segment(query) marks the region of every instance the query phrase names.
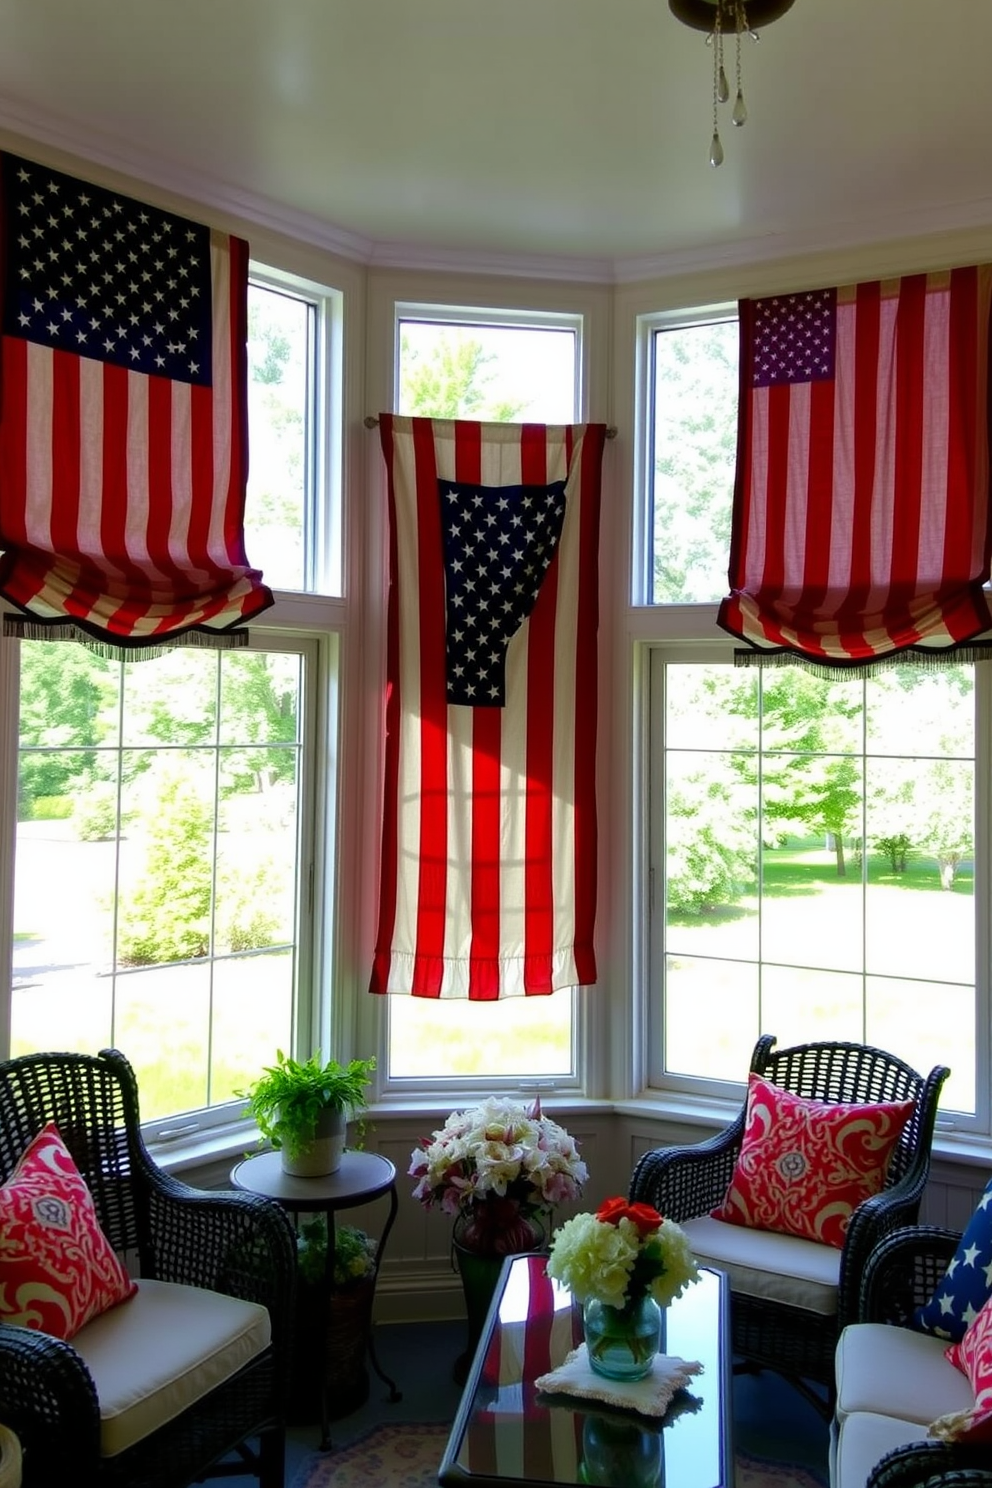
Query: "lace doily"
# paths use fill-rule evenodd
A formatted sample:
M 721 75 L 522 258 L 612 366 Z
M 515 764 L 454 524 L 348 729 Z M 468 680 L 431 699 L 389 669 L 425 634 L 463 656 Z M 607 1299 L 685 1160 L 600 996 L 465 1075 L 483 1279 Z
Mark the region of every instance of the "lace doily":
M 689 1383 L 690 1379 L 703 1372 L 703 1366 L 698 1362 L 661 1354 L 655 1356 L 651 1372 L 640 1380 L 627 1381 L 607 1379 L 593 1371 L 589 1363 L 587 1348 L 584 1343 L 569 1353 L 561 1366 L 535 1379 L 536 1388 L 548 1393 L 560 1393 L 638 1412 L 645 1415 L 660 1417 L 664 1415 L 675 1393 Z

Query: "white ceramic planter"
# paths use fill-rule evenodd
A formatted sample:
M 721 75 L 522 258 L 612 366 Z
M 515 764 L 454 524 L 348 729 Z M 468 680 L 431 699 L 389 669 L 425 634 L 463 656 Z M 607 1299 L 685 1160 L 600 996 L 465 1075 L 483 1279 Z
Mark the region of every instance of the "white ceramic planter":
M 340 1166 L 346 1138 L 347 1116 L 344 1111 L 327 1109 L 322 1112 L 317 1124 L 314 1140 L 307 1151 L 291 1158 L 285 1148 L 281 1148 L 282 1168 L 288 1174 L 301 1177 L 319 1177 L 335 1172 Z

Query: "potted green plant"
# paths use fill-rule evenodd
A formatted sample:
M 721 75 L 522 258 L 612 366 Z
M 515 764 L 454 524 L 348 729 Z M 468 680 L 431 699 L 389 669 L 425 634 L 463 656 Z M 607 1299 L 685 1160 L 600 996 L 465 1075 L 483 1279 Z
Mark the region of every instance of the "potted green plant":
M 348 1119 L 365 1107 L 367 1088 L 376 1065 L 375 1059 L 354 1059 L 344 1065 L 333 1059 L 323 1062 L 319 1049 L 305 1061 L 296 1060 L 279 1050 L 275 1065 L 266 1068 L 243 1094 L 248 1101 L 247 1112 L 255 1119 L 262 1137 L 281 1153 L 283 1170 L 296 1176 L 319 1176 L 336 1171 L 340 1165 Z

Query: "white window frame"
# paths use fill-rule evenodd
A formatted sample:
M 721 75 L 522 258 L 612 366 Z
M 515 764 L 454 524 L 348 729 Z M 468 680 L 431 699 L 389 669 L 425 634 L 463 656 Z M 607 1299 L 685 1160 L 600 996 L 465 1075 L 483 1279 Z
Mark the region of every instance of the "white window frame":
M 305 301 L 315 308 L 310 365 L 314 381 L 308 397 L 310 416 L 306 430 L 304 538 L 304 590 L 299 592 L 338 597 L 343 595 L 345 569 L 343 491 L 344 294 L 305 278 L 252 261 L 249 267 L 249 283 Z
M 539 1096 L 582 1095 L 588 1084 L 587 991 L 571 989 L 571 1074 L 556 1075 L 451 1077 L 435 1074 L 429 1077 L 402 1077 L 389 1075 L 389 1006 L 394 1000 L 366 997 L 366 1001 L 386 1002 L 379 1028 L 379 1099 L 384 1106 L 399 1106 L 440 1094 L 445 1102 L 472 1101 L 489 1094 L 514 1093 L 524 1101 Z M 400 348 L 403 323 L 413 320 L 442 326 L 493 327 L 572 331 L 575 336 L 575 369 L 573 395 L 573 421 L 579 422 L 584 416 L 588 384 L 588 317 L 584 312 L 496 307 L 485 303 L 447 303 L 430 300 L 397 298 L 392 301 L 391 385 L 393 409 L 400 406 Z M 376 797 L 376 822 L 380 822 L 381 799 Z
M 638 1036 L 633 1086 L 672 1110 L 716 1116 L 738 1110 L 745 1089 L 746 1070 L 739 1084 L 674 1075 L 664 1069 L 663 1020 L 665 990 L 663 801 L 652 787 L 663 715 L 655 670 L 663 661 L 731 662 L 735 643 L 716 626 L 717 606 L 709 604 L 665 605 L 652 600 L 652 492 L 654 449 L 654 384 L 652 348 L 656 331 L 736 318 L 737 305 L 724 304 L 650 313 L 636 316 L 635 367 L 635 423 L 633 536 L 630 575 L 634 620 L 631 632 L 635 755 L 631 824 L 632 864 L 631 938 L 635 988 L 634 1026 Z M 992 849 L 992 669 L 978 665 L 975 670 L 975 898 L 976 973 L 975 996 L 976 1114 L 940 1113 L 936 1126 L 942 1139 L 959 1140 L 968 1150 L 988 1150 L 992 1137 Z
M 584 333 L 585 318 L 582 314 L 546 311 L 498 309 L 492 307 L 442 304 L 413 301 L 395 301 L 394 308 L 393 344 L 393 409 L 400 407 L 401 387 L 399 357 L 402 322 L 414 320 L 439 325 L 569 331 L 574 332 L 576 349 L 573 397 L 573 421 L 579 421 L 584 404 L 587 379 L 585 363 L 587 352 Z
M 664 311 L 641 315 L 636 318 L 635 361 L 635 428 L 638 432 L 634 446 L 634 488 L 635 496 L 632 527 L 631 602 L 636 606 L 646 606 L 653 610 L 712 610 L 712 606 L 695 604 L 683 606 L 663 605 L 653 600 L 653 546 L 655 433 L 654 410 L 656 386 L 655 365 L 652 353 L 655 333 L 669 329 L 681 329 L 737 319 L 737 306 L 729 301 L 682 311 Z
M 348 1022 L 338 1009 L 332 1009 L 326 989 L 334 985 L 341 938 L 338 907 L 340 843 L 341 675 L 343 640 L 347 626 L 344 485 L 344 292 L 273 266 L 250 262 L 249 282 L 300 298 L 314 305 L 313 380 L 307 435 L 305 546 L 309 592 L 274 592 L 275 605 L 251 622 L 250 645 L 255 649 L 294 649 L 293 639 L 307 647 L 303 705 L 305 745 L 301 753 L 299 896 L 293 1052 L 304 1056 L 317 1046 L 332 1049 L 332 1022 Z M 0 837 L 0 961 L 7 965 L 7 989 L 12 986 L 14 873 L 17 821 L 19 686 L 19 642 L 0 637 Z M 197 1111 L 180 1112 L 147 1124 L 148 1141 L 175 1166 L 184 1166 L 221 1142 L 244 1144 L 253 1129 L 238 1100 Z M 0 997 L 0 1057 L 8 1057 L 11 1029 L 10 991 Z M 14 611 L 0 601 L 0 613 Z
M 315 1018 L 315 991 L 322 983 L 317 974 L 319 921 L 315 881 L 317 866 L 324 858 L 329 825 L 320 809 L 319 798 L 323 795 L 318 742 L 328 725 L 324 703 L 328 645 L 317 636 L 271 629 L 256 625 L 251 632 L 247 650 L 281 652 L 302 657 L 301 713 L 298 848 L 297 908 L 294 929 L 296 966 L 293 993 L 292 1027 L 298 1043 L 300 1029 L 311 1027 Z M 143 1131 L 151 1147 L 194 1138 L 216 1128 L 223 1128 L 243 1120 L 243 1102 L 236 1100 L 200 1108 L 143 1123 Z

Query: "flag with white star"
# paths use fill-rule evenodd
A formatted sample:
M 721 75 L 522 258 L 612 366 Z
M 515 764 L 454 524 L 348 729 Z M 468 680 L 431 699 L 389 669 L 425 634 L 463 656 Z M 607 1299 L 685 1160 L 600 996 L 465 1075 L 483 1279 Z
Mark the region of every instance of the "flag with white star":
M 382 416 L 378 422 L 388 477 L 390 539 L 385 780 L 379 921 L 370 991 L 491 1001 L 594 983 L 597 845 L 595 777 L 597 695 L 598 545 L 604 425 L 538 426 Z
M 741 385 L 727 595 L 720 606 L 718 624 L 745 644 L 737 660 L 761 662 L 770 652 L 827 669 L 864 670 L 879 661 L 924 655 L 930 665 L 974 659 L 992 619 L 985 586 L 992 570 L 992 515 L 987 377 L 992 311 L 992 265 L 982 263 L 946 271 L 742 300 L 739 307 Z
M 557 549 L 565 510 L 565 481 L 539 487 L 519 485 L 493 488 L 441 479 L 439 485 L 445 568 L 447 688 L 448 703 L 502 707 L 505 702 L 505 660 L 507 647 L 536 602 L 544 578 Z
M 209 387 L 211 381 L 211 323 L 210 232 L 209 228 L 52 170 L 42 170 L 7 155 L 3 163 L 6 222 L 3 332 L 48 347 L 61 349 L 130 369 Z
M 955 1343 L 960 1341 L 969 1327 L 992 1296 L 992 1180 L 990 1180 L 964 1232 L 944 1275 L 927 1304 L 915 1312 L 913 1326 Z
M 837 292 L 833 288 L 793 295 L 778 296 L 754 302 L 754 332 L 752 352 L 751 383 L 753 387 L 766 387 L 784 383 L 809 382 L 831 378 L 834 374 L 834 347 L 836 334 Z
M 0 234 L 3 252 L 0 365 L 0 591 L 46 634 L 82 632 L 123 647 L 154 644 L 195 629 L 214 637 L 271 604 L 271 596 L 244 555 L 243 519 L 247 461 L 247 244 L 184 217 L 14 155 L 0 156 Z

